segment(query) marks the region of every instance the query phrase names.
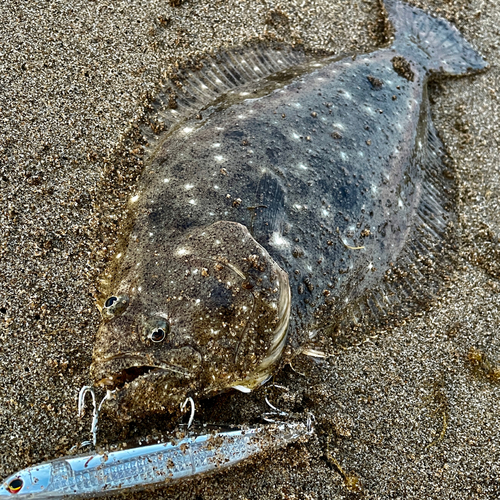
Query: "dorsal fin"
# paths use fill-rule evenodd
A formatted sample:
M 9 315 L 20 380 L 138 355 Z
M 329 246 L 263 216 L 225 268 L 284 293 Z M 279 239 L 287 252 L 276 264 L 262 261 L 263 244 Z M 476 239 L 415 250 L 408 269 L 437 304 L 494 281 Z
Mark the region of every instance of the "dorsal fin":
M 254 46 L 242 47 L 223 51 L 215 55 L 207 56 L 196 64 L 197 69 L 184 69 L 173 75 L 163 86 L 152 105 L 153 111 L 149 117 L 149 123 L 142 126 L 142 132 L 147 143 L 146 152 L 150 153 L 155 150 L 165 132 L 173 129 L 188 119 L 197 117 L 201 118 L 204 110 L 216 104 L 221 97 L 231 93 L 235 93 L 235 99 L 230 101 L 231 105 L 239 97 L 241 101 L 245 96 L 238 96 L 238 91 L 243 93 L 245 86 L 252 84 L 252 94 L 256 91 L 255 83 L 260 81 L 264 87 L 269 77 L 276 81 L 279 75 L 299 66 L 312 58 L 306 55 L 303 50 L 287 45 L 268 46 L 261 43 Z M 307 68 L 302 68 L 297 74 L 303 73 Z

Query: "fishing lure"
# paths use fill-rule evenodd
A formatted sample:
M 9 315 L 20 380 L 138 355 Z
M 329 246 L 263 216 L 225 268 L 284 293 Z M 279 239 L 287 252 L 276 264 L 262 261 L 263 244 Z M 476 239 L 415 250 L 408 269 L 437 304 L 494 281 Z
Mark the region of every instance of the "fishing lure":
M 310 419 L 305 423 L 300 422 L 273 424 L 255 428 L 236 430 L 185 438 L 177 442 L 160 443 L 107 453 L 63 458 L 44 463 L 27 468 L 9 477 L 0 488 L 0 498 L 13 497 L 26 499 L 89 498 L 108 494 L 126 489 L 143 489 L 152 485 L 164 484 L 228 467 L 265 451 L 277 448 L 298 440 L 305 439 L 312 434 L 313 428 Z

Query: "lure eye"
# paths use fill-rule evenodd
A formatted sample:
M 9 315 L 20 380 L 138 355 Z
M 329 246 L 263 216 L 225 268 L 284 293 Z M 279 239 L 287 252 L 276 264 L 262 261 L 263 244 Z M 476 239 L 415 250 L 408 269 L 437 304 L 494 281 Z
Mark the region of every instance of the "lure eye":
M 114 304 L 118 301 L 118 298 L 115 296 L 110 296 L 106 301 L 104 305 L 107 308 L 111 307 Z
M 150 337 L 150 339 L 154 342 L 159 342 L 163 341 L 166 335 L 165 329 L 161 328 L 156 328 L 151 332 Z
M 24 484 L 22 479 L 18 478 L 17 478 L 13 480 L 8 484 L 7 489 L 11 494 L 16 494 L 20 491 Z

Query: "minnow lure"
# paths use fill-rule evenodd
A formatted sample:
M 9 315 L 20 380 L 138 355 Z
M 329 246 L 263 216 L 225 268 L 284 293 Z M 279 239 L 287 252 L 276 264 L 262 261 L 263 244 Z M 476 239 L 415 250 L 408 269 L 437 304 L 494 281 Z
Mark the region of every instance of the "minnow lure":
M 10 497 L 30 499 L 87 498 L 109 494 L 126 489 L 142 489 L 152 485 L 164 484 L 228 467 L 255 455 L 309 437 L 313 431 L 311 423 L 283 423 L 255 428 L 218 433 L 183 439 L 175 443 L 161 443 L 102 454 L 62 458 L 27 468 L 9 477 L 0 487 L 0 497 Z
M 266 381 L 277 367 L 287 341 L 296 352 L 319 336 L 355 339 L 379 319 L 400 311 L 404 314 L 447 275 L 452 271 L 446 252 L 453 220 L 453 182 L 445 166 L 445 156 L 431 120 L 426 84 L 436 76 L 472 74 L 488 67 L 485 61 L 450 23 L 395 0 L 384 0 L 394 32 L 393 45 L 368 54 L 312 61 L 293 52 L 259 48 L 226 54 L 219 60 L 209 59 L 200 71 L 180 77 L 154 105 L 158 118 L 169 130 L 150 141 L 155 147 L 145 165 L 139 189 L 129 202 L 136 210 L 131 232 L 118 253 L 100 304 L 103 320 L 96 339 L 91 370 L 95 383 L 115 392 L 105 406 L 122 419 L 140 417 L 149 412 L 174 411 L 186 397 L 202 398 L 233 388 L 249 392 Z

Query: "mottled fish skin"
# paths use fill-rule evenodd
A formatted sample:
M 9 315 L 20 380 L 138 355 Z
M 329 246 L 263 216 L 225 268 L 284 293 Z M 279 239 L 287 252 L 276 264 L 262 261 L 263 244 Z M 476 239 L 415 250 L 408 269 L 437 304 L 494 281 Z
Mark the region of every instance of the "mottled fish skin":
M 426 85 L 433 72 L 458 74 L 486 68 L 486 64 L 448 23 L 397 2 L 386 2 L 397 35 L 392 47 L 328 63 L 265 96 L 244 101 L 212 113 L 204 120 L 189 120 L 167 135 L 147 164 L 135 202 L 136 218 L 127 250 L 112 289 L 118 301 L 109 308 L 103 307 L 105 321 L 97 336 L 92 371 L 97 382 L 112 388 L 131 382 L 116 393 L 115 407 L 122 419 L 176 407 L 187 396 L 204 397 L 232 387 L 252 389 L 267 380 L 280 358 L 287 334 L 293 346 L 302 345 L 321 331 L 351 320 L 352 308 L 371 291 L 380 287 L 391 264 L 397 261 L 410 237 L 422 197 L 423 164 L 430 153 L 427 136 L 432 129 Z M 423 22 L 454 34 L 450 41 L 464 50 L 450 58 L 446 68 L 433 52 L 436 47 L 415 44 L 399 32 L 411 23 Z M 152 331 L 158 340 L 165 331 L 165 338 L 153 343 Z

